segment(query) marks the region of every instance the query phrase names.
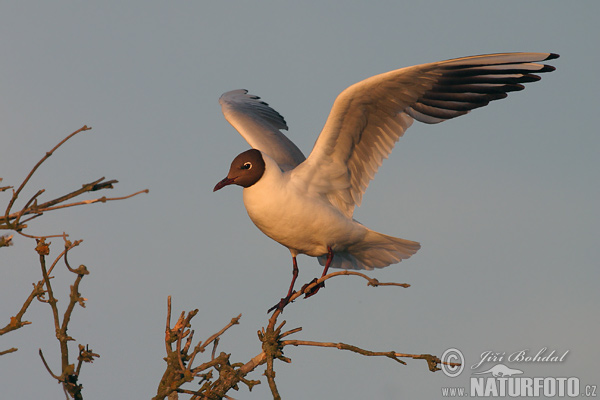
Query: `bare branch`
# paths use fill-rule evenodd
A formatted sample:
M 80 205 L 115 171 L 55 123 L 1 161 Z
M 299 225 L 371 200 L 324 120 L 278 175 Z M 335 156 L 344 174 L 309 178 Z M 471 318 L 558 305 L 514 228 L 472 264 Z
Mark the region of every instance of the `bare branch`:
M 60 319 L 57 306 L 57 300 L 54 296 L 53 291 L 48 272 L 47 272 L 45 256 L 49 255 L 49 247 L 50 243 L 46 243 L 44 238 L 37 240 L 37 244 L 36 249 L 39 255 L 40 264 L 45 285 L 48 296 L 48 302 L 51 306 L 55 328 L 57 335 L 60 330 Z M 68 364 L 68 359 L 66 361 Z M 68 354 L 68 351 L 65 353 Z M 61 348 L 62 351 L 62 345 Z
M 32 235 L 27 234 L 19 230 L 18 229 L 17 233 L 22 236 L 29 238 L 38 240 L 39 239 L 58 238 L 58 237 L 66 239 L 68 236 L 66 233 L 51 235 L 38 236 Z M 24 228 L 27 226 L 21 226 Z
M 0 187 L 0 192 L 3 192 L 13 187 L 11 186 L 3 186 L 5 187 Z M 0 182 L 2 182 L 3 178 L 0 178 Z
M 301 346 L 328 347 L 348 351 L 367 356 L 386 357 L 406 366 L 405 358 L 426 360 L 430 371 L 437 371 L 441 362 L 438 357 L 428 354 L 411 354 L 394 351 L 372 351 L 341 342 L 325 342 L 301 340 L 284 340 L 284 338 L 302 331 L 301 326 L 282 332 L 287 321 L 277 322 L 282 310 L 276 309 L 269 319 L 267 327 L 258 331 L 258 337 L 262 344 L 262 351 L 246 363 L 230 363 L 231 355 L 221 352 L 217 357 L 216 350 L 218 339 L 228 328 L 239 323 L 240 316 L 233 318 L 229 324 L 203 342 L 199 340 L 191 355 L 188 355 L 193 332 L 190 327 L 191 321 L 198 311 L 181 314 L 174 328 L 170 327 L 171 304 L 169 296 L 166 328 L 167 368 L 154 399 L 164 399 L 174 392 L 191 395 L 191 399 L 226 398 L 226 394 L 230 389 L 238 390 L 238 383 L 242 382 L 250 389 L 261 381 L 246 379 L 247 375 L 255 370 L 261 365 L 266 364 L 265 376 L 274 400 L 281 398 L 276 382 L 275 359 L 289 364 L 292 360 L 282 354 L 285 346 Z M 382 284 L 360 273 L 342 271 L 333 273 L 313 282 L 304 289 L 294 294 L 295 298 L 301 296 L 307 290 L 325 280 L 344 275 L 355 275 L 366 279 L 370 285 L 376 286 Z M 210 360 L 197 366 L 193 366 L 194 357 L 205 350 L 210 343 L 214 344 Z M 182 389 L 182 385 L 193 380 L 200 376 L 199 390 Z M 181 341 L 189 334 L 185 347 L 181 349 Z M 213 378 L 213 370 L 218 371 L 218 378 Z M 177 347 L 175 351 L 171 347 L 177 341 Z M 407 287 L 406 283 L 393 285 Z M 455 363 L 447 365 L 459 365 Z
M 142 193 L 148 193 L 147 189 L 125 196 L 108 198 L 104 196 L 90 200 L 76 201 L 71 200 L 85 193 L 114 188 L 117 180 L 107 180 L 103 177 L 87 184 L 76 190 L 45 202 L 40 199 L 46 190 L 40 189 L 28 199 L 18 211 L 13 210 L 18 200 L 22 199 L 25 188 L 42 165 L 55 151 L 80 132 L 90 130 L 90 127 L 84 126 L 65 137 L 41 158 L 28 173 L 16 190 L 12 189 L 12 195 L 5 210 L 0 217 L 0 230 L 12 230 L 24 237 L 36 239 L 37 244 L 35 249 L 38 254 L 43 279 L 37 283 L 19 311 L 4 328 L 0 328 L 0 336 L 31 323 L 23 320 L 23 316 L 35 298 L 44 303 L 49 304 L 52 313 L 56 337 L 60 345 L 61 375 L 55 374 L 50 368 L 40 348 L 39 353 L 43 363 L 49 374 L 61 384 L 67 398 L 82 399 L 82 386 L 78 381 L 83 363 L 90 363 L 99 356 L 86 346 L 80 344 L 77 367 L 73 364 L 69 364 L 69 349 L 68 342 L 75 340 L 66 333 L 77 303 L 84 308 L 86 299 L 79 293 L 80 284 L 84 276 L 90 274 L 84 264 L 76 268 L 71 267 L 68 257 L 70 250 L 80 244 L 81 240 L 72 242 L 67 239 L 68 235 L 64 232 L 56 235 L 36 236 L 23 232 L 27 227 L 27 223 L 47 212 L 75 206 L 127 199 Z M 77 275 L 70 289 L 69 300 L 62 315 L 59 314 L 56 296 L 52 286 L 53 278 L 51 274 L 60 260 L 64 260 L 67 270 Z M 48 257 L 50 253 L 48 238 L 61 236 L 65 242 L 64 249 L 50 264 Z M 0 247 L 12 245 L 13 235 L 0 235 Z M 16 347 L 0 352 L 0 356 L 17 351 Z M 13 188 L 12 186 L 2 186 L 0 192 Z
M 104 197 L 76 202 L 52 207 L 43 207 L 44 205 L 38 206 L 40 207 L 36 209 L 36 213 L 49 211 L 71 207 L 90 204 L 99 203 L 105 203 L 109 201 L 121 200 L 128 199 L 143 193 L 149 193 L 149 189 L 145 189 L 126 196 L 116 197 L 110 198 Z M 85 191 L 91 191 L 90 189 Z
M 10 222 L 8 217 L 12 208 L 20 193 L 29 181 L 38 168 L 42 165 L 44 161 L 50 157 L 56 150 L 72 137 L 81 132 L 86 131 L 92 128 L 85 125 L 69 135 L 55 146 L 53 149 L 46 153 L 38 163 L 32 169 L 16 191 L 14 191 L 5 213 L 5 219 L 7 224 L 11 223 Z
M 36 200 L 38 196 L 45 192 L 42 190 L 38 191 L 26 204 L 19 212 L 14 213 L 5 216 L 5 223 L 8 227 L 18 231 L 28 227 L 19 221 L 24 216 L 34 214 L 28 221 L 41 215 L 45 212 L 77 206 L 86 205 L 97 203 L 105 203 L 109 201 L 125 200 L 143 193 L 149 193 L 148 189 L 142 190 L 126 196 L 114 197 L 108 198 L 104 196 L 99 198 L 86 200 L 64 204 L 59 204 L 79 196 L 85 193 L 109 188 L 113 188 L 113 184 L 119 182 L 115 180 L 101 182 L 106 178 L 102 178 L 84 185 L 79 189 L 67 194 L 41 204 L 37 204 Z
M 81 243 L 81 241 L 71 242 L 65 239 L 65 249 L 57 256 L 52 264 L 52 268 L 64 257 L 65 265 L 69 271 L 77 275 L 72 286 L 67 306 L 62 316 L 62 322 L 58 311 L 57 302 L 52 286 L 49 271 L 46 266 L 46 257 L 50 251 L 49 247 L 51 243 L 46 243 L 45 238 L 37 240 L 36 250 L 39 254 L 44 286 L 48 295 L 47 303 L 50 305 L 55 326 L 56 337 L 59 342 L 61 358 L 61 374 L 59 377 L 51 371 L 46 362 L 40 349 L 40 355 L 49 373 L 62 385 L 65 392 L 74 399 L 82 399 L 81 391 L 82 385 L 78 384 L 78 380 L 81 368 L 83 362 L 92 362 L 95 357 L 99 357 L 99 355 L 94 353 L 87 347 L 80 345 L 77 369 L 73 364 L 69 364 L 69 353 L 68 342 L 74 340 L 67 333 L 69 323 L 76 304 L 80 304 L 83 308 L 85 299 L 80 296 L 79 289 L 80 283 L 84 276 L 90 274 L 84 264 L 76 269 L 71 268 L 66 257 L 70 250 Z
M 13 235 L 2 235 L 4 236 L 0 236 L 0 247 L 7 247 L 12 245 L 12 241 Z
M 61 377 L 58 376 L 54 374 L 48 365 L 43 355 L 41 348 L 39 350 L 39 354 L 45 367 L 50 375 L 55 379 L 60 381 Z
M 202 345 L 198 346 L 198 351 L 200 352 L 204 352 L 207 346 L 215 340 L 222 335 L 230 328 L 234 325 L 238 324 L 242 314 L 240 314 L 236 317 L 231 319 L 231 321 L 222 329 L 218 332 L 214 334 L 205 341 Z M 197 352 L 195 348 L 194 353 L 195 355 Z M 192 359 L 189 361 L 193 361 L 193 357 Z
M 45 190 L 41 189 L 33 196 L 30 199 L 25 205 L 21 211 L 16 215 L 14 226 L 18 227 L 19 226 L 19 222 L 25 211 L 29 208 L 30 208 L 31 204 L 35 204 L 36 201 L 39 196 L 45 192 Z
M 19 349 L 13 347 L 13 348 L 8 349 L 3 351 L 0 351 L 0 356 L 11 353 L 15 352 Z
M 86 363 L 93 363 L 95 357 L 99 359 L 100 355 L 95 353 L 90 349 L 89 350 L 89 345 L 84 346 L 80 344 L 78 347 L 79 347 L 78 365 L 76 371 L 75 370 L 75 375 L 79 377 L 82 364 L 85 362 Z
M 303 289 L 305 293 L 312 289 L 313 285 L 316 286 L 322 282 L 337 276 L 345 276 L 349 275 L 362 277 L 364 279 L 368 281 L 368 286 L 378 287 L 379 286 L 397 286 L 407 288 L 411 285 L 406 283 L 386 282 L 380 282 L 376 279 L 370 277 L 365 274 L 356 271 L 350 270 L 343 270 L 341 271 L 333 272 L 319 279 L 315 282 Z
M 245 373 L 239 373 L 240 368 L 245 364 L 230 364 L 229 360 L 230 354 L 222 353 L 216 356 L 216 350 L 219 339 L 230 327 L 239 323 L 241 314 L 234 318 L 223 328 L 204 341 L 199 340 L 192 353 L 188 354 L 192 341 L 193 332 L 190 328 L 191 319 L 197 315 L 198 310 L 194 310 L 187 313 L 181 313 L 175 326 L 171 329 L 171 300 L 170 295 L 167 302 L 167 320 L 165 330 L 165 346 L 167 353 L 166 361 L 167 367 L 159 385 L 155 399 L 163 399 L 169 396 L 174 392 L 193 394 L 195 398 L 226 398 L 226 392 L 232 388 L 237 388 L 237 383 L 241 382 L 251 387 L 259 382 L 245 379 Z M 194 366 L 194 361 L 198 353 L 202 353 L 212 342 L 213 348 L 210 361 Z M 180 388 L 184 383 L 193 381 L 198 376 L 202 378 L 200 391 L 191 391 Z M 213 382 L 212 368 L 219 372 L 219 378 Z M 183 349 L 181 343 L 186 336 L 188 338 Z M 174 351 L 173 343 L 177 343 Z
M 295 346 L 304 346 L 327 347 L 336 348 L 342 350 L 346 350 L 354 352 L 362 355 L 369 356 L 384 356 L 392 359 L 402 364 L 406 365 L 406 362 L 399 359 L 401 353 L 396 353 L 395 351 L 385 352 L 376 352 L 362 349 L 356 346 L 350 345 L 343 343 L 320 342 L 300 340 L 287 340 L 282 342 L 282 346 L 292 345 Z M 405 356 L 412 356 L 410 355 L 402 355 Z
M 66 259 L 66 256 L 69 250 L 79 245 L 82 241 L 83 240 L 78 240 L 74 242 L 71 242 L 65 238 L 66 234 L 62 233 L 64 234 L 60 236 L 64 238 L 65 244 L 65 248 L 55 259 L 51 266 L 48 270 L 48 274 L 51 274 L 53 270 L 56 265 L 60 260 L 60 259 L 64 257 L 65 263 L 69 271 L 76 273 L 76 271 L 70 268 L 70 267 Z
M 27 321 L 22 321 L 22 318 L 30 305 L 32 303 L 33 299 L 43 294 L 44 292 L 44 283 L 45 282 L 41 281 L 35 284 L 32 291 L 17 314 L 13 317 L 10 318 L 10 323 L 0 330 L 0 336 L 11 331 L 21 328 L 23 326 L 31 324 L 31 322 Z
M 112 189 L 114 184 L 119 182 L 115 180 L 104 181 L 104 177 L 84 185 L 79 189 L 67 194 L 45 202 L 38 204 L 38 200 L 45 190 L 41 189 L 34 194 L 18 212 L 12 212 L 12 209 L 23 190 L 39 167 L 62 145 L 77 134 L 92 129 L 84 125 L 83 127 L 69 135 L 61 141 L 52 149 L 45 154 L 32 169 L 20 185 L 17 190 L 13 190 L 13 194 L 3 215 L 0 219 L 0 229 L 6 229 L 13 230 L 25 237 L 39 239 L 43 237 L 62 237 L 66 238 L 67 234 L 37 236 L 24 233 L 23 230 L 27 227 L 26 223 L 40 216 L 45 212 L 77 206 L 98 203 L 105 203 L 110 201 L 127 199 L 143 193 L 148 193 L 147 189 L 136 192 L 126 196 L 108 198 L 104 196 L 99 198 L 68 203 L 64 203 L 85 193 L 106 189 Z M 0 247 L 9 243 L 7 240 L 0 240 Z M 6 186 L 0 189 L 5 190 L 11 187 Z M 22 218 L 26 216 L 30 216 L 23 221 Z

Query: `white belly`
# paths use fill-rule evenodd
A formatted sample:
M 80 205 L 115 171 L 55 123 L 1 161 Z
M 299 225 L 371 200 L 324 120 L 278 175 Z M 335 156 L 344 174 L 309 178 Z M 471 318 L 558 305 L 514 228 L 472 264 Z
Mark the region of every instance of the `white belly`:
M 266 188 L 262 178 L 258 183 L 244 190 L 244 203 L 249 216 L 254 223 L 261 231 L 274 240 L 289 248 L 293 255 L 301 253 L 311 256 L 321 256 L 327 254 L 327 247 L 331 246 L 334 252 L 345 250 L 348 246 L 363 240 L 367 230 L 360 224 L 347 218 L 323 199 L 310 197 L 303 193 L 298 193 L 294 188 L 284 185 L 270 185 Z

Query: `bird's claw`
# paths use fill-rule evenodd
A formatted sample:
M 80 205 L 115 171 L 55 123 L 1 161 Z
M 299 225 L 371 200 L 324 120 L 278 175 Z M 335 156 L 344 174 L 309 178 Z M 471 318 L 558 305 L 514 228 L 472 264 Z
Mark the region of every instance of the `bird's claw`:
M 294 292 L 283 298 L 281 298 L 279 302 L 268 310 L 267 313 L 270 313 L 275 310 L 280 310 L 278 311 L 283 312 L 284 307 L 288 304 L 291 303 L 290 299 L 295 292 L 296 294 L 295 290 Z
M 307 289 L 309 286 L 317 282 L 319 280 L 315 277 L 312 281 L 304 285 L 301 290 L 305 294 L 304 298 L 308 298 L 316 294 L 320 289 L 325 287 L 325 283 L 323 282 L 320 283 L 310 289 Z

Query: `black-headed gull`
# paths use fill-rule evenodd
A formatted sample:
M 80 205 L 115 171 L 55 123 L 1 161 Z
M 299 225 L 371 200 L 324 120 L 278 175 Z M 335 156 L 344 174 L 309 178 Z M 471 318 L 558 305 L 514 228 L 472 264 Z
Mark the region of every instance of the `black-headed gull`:
M 287 294 L 276 307 L 281 309 L 289 302 L 298 273 L 296 256 L 303 253 L 317 258 L 324 267 L 323 277 L 329 268 L 364 269 L 382 268 L 408 258 L 420 249 L 418 242 L 393 237 L 373 231 L 353 219 L 354 208 L 360 205 L 363 194 L 384 159 L 388 157 L 395 144 L 414 120 L 432 124 L 463 115 L 492 101 L 507 97 L 507 92 L 523 90 L 522 84 L 539 80 L 537 73 L 553 71 L 554 67 L 538 62 L 558 58 L 554 53 L 503 53 L 467 57 L 403 68 L 371 77 L 347 88 L 336 98 L 326 123 L 308 158 L 280 131 L 288 128 L 283 117 L 259 98 L 243 90 L 230 91 L 221 96 L 220 103 L 225 117 L 253 148 L 240 154 L 233 160 L 228 175 L 215 186 L 214 191 L 231 184 L 242 185 L 244 205 L 253 223 L 265 234 L 289 249 L 293 260 L 293 278 Z

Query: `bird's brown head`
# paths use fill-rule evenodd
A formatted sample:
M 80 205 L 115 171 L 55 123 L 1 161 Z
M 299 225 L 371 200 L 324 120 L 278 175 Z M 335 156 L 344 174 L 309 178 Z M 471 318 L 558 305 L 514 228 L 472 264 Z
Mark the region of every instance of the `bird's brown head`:
M 265 170 L 265 163 L 260 151 L 255 149 L 250 149 L 240 154 L 233 160 L 227 177 L 217 183 L 213 190 L 216 191 L 228 185 L 235 184 L 246 188 L 251 186 L 257 182 L 263 175 Z

